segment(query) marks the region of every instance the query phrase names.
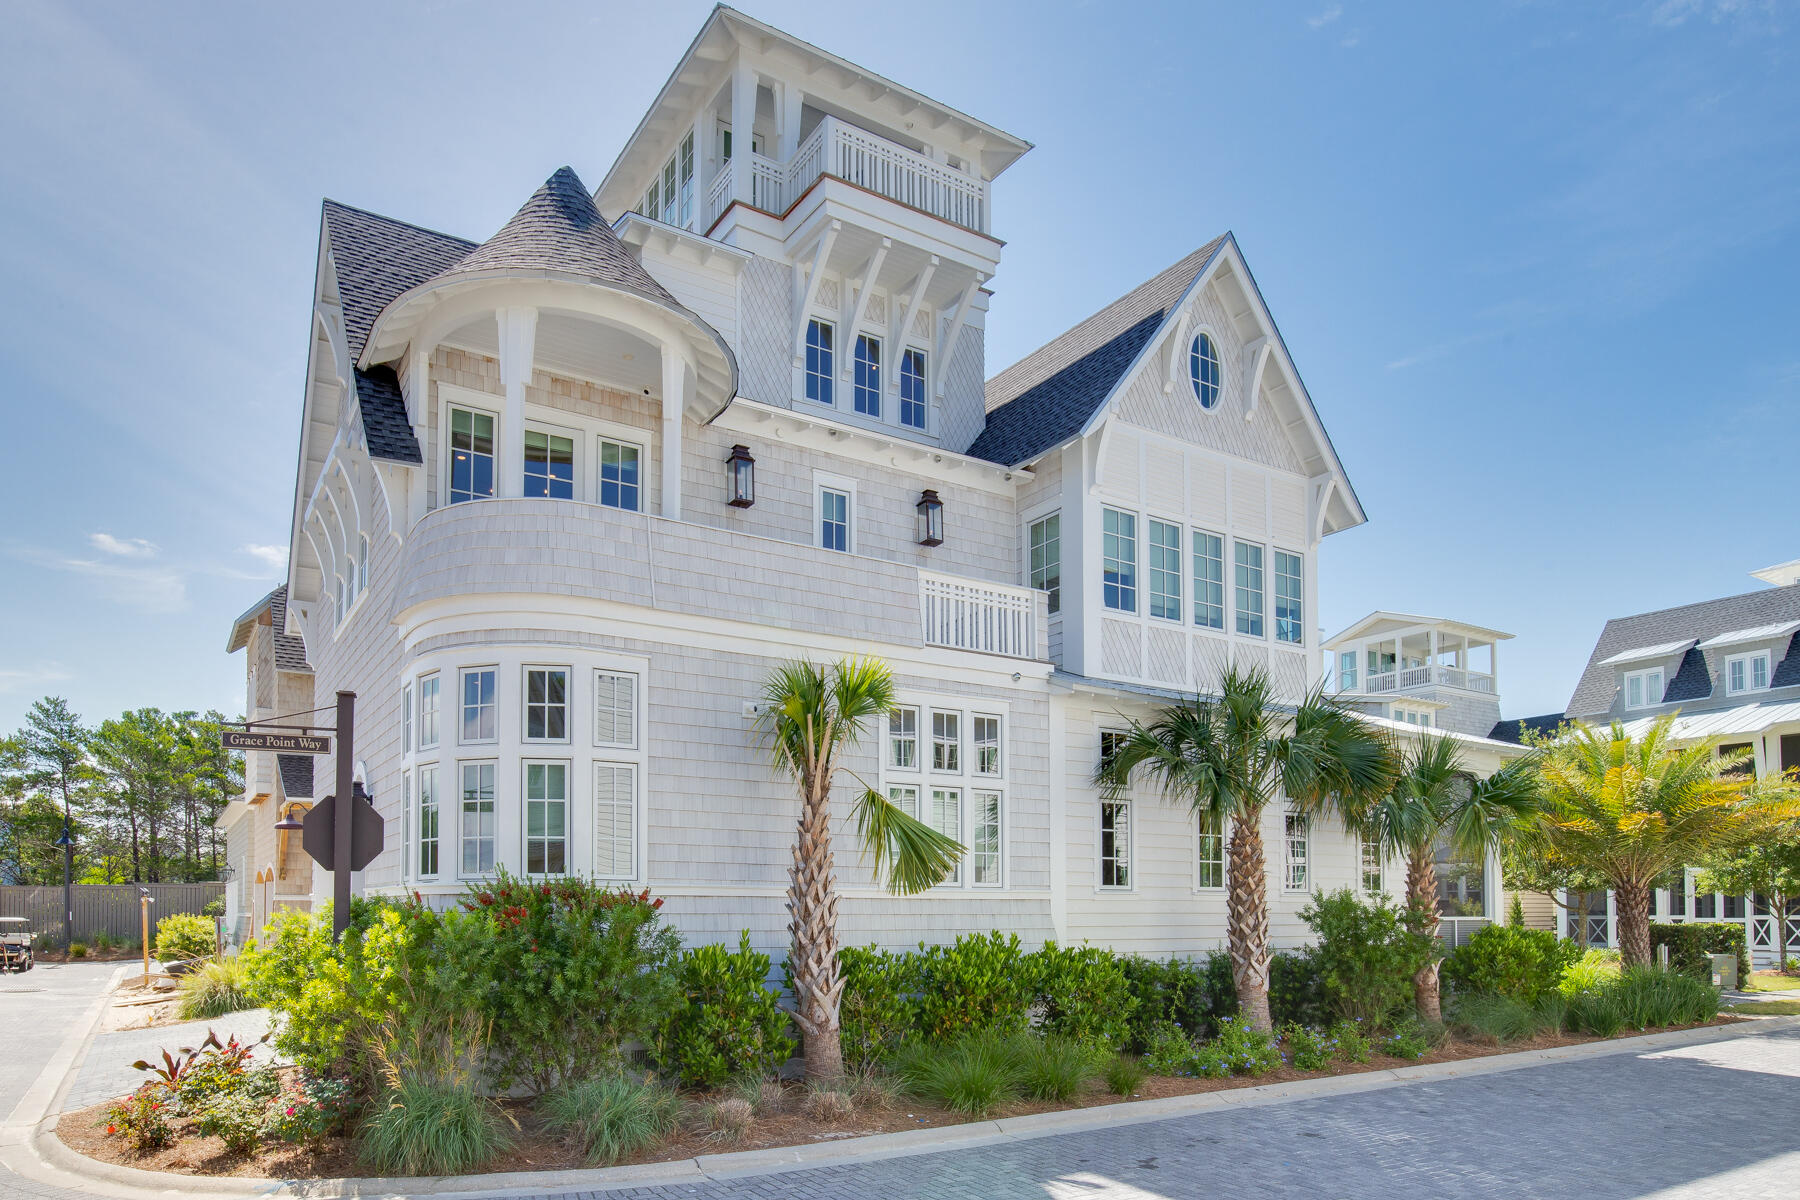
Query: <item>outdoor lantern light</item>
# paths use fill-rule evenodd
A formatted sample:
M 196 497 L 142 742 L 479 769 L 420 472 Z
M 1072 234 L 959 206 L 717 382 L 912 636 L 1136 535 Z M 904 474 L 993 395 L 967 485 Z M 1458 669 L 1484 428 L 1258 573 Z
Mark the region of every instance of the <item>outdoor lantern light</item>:
M 62 850 L 72 850 L 75 844 L 71 828 L 66 820 L 64 826 L 59 836 L 53 844 Z
M 728 502 L 730 506 L 744 508 L 752 507 L 755 503 L 754 480 L 754 460 L 746 446 L 739 444 L 733 446 L 727 461 L 730 480 L 729 484 L 730 498 Z
M 289 832 L 300 831 L 304 829 L 303 822 L 294 816 L 295 806 L 289 805 L 282 817 L 274 826 L 275 830 Z
M 943 504 L 934 490 L 927 489 L 923 491 L 917 505 L 917 539 L 919 544 L 926 546 L 937 546 L 943 543 Z

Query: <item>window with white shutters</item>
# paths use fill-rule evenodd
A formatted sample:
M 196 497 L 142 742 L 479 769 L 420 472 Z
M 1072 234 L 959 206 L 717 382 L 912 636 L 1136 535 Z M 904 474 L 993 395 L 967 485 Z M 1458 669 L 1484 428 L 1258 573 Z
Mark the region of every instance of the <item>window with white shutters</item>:
M 630 764 L 596 762 L 594 766 L 595 780 L 594 826 L 595 831 L 594 870 L 595 877 L 611 879 L 634 879 L 638 873 L 635 856 L 637 823 L 636 800 L 637 766 Z
M 594 742 L 596 746 L 635 747 L 637 743 L 635 717 L 637 677 L 632 674 L 597 670 L 595 677 L 595 727 Z

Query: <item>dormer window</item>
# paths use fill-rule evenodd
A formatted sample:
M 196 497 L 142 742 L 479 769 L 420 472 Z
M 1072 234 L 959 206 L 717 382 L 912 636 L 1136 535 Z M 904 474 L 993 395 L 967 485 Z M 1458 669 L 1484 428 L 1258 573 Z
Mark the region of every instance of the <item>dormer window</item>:
M 1766 651 L 1749 654 L 1734 655 L 1727 658 L 1725 665 L 1726 691 L 1730 694 L 1765 690 L 1769 687 L 1771 655 Z
M 1190 347 L 1190 378 L 1195 395 L 1203 409 L 1212 410 L 1219 402 L 1222 375 L 1220 361 L 1216 346 L 1208 334 L 1200 332 L 1193 340 Z
M 1664 693 L 1664 673 L 1661 667 L 1628 673 L 1624 677 L 1623 688 L 1626 708 L 1633 709 L 1657 705 L 1662 702 Z

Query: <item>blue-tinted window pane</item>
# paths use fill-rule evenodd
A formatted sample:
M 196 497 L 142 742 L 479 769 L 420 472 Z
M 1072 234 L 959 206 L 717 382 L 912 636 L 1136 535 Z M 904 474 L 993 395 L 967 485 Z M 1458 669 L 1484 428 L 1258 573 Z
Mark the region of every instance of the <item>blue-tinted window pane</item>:
M 1275 612 L 1276 636 L 1279 641 L 1298 643 L 1303 642 L 1303 608 L 1302 561 L 1299 556 L 1277 550 L 1274 555 L 1276 587 Z
M 823 548 L 848 552 L 849 515 L 849 498 L 846 493 L 824 488 L 820 497 L 821 529 L 821 544 Z
M 806 342 L 805 365 L 805 398 L 829 405 L 833 403 L 834 341 L 834 328 L 831 324 L 814 319 L 809 321 Z
M 857 337 L 855 352 L 853 388 L 854 408 L 857 413 L 879 418 L 881 414 L 881 344 L 879 340 L 865 334 Z
M 527 430 L 525 434 L 524 463 L 524 496 L 573 499 L 573 439 L 535 430 Z
M 1149 610 L 1152 617 L 1181 621 L 1181 581 L 1182 575 L 1181 532 L 1179 526 L 1152 519 L 1148 522 Z
M 1194 618 L 1196 625 L 1205 628 L 1224 629 L 1222 538 L 1196 529 L 1192 539 L 1194 586 Z
M 1129 612 L 1136 612 L 1136 552 L 1135 519 L 1133 515 L 1105 509 L 1103 526 L 1103 600 L 1106 607 Z
M 1221 367 L 1216 348 L 1208 335 L 1202 333 L 1195 337 L 1190 348 L 1190 377 L 1195 394 L 1203 408 L 1211 409 L 1218 403 L 1222 376 Z
M 903 425 L 922 430 L 926 424 L 926 360 L 924 352 L 916 349 L 907 349 L 903 354 L 900 379 L 900 420 Z
M 1236 630 L 1239 634 L 1258 637 L 1264 636 L 1264 584 L 1263 547 L 1254 544 L 1234 542 Z
M 600 488 L 600 502 L 605 505 L 638 512 L 640 506 L 640 450 L 635 446 L 603 440 L 601 444 Z
M 451 455 L 449 502 L 456 503 L 494 496 L 494 419 L 491 415 L 462 409 L 451 409 L 450 451 Z

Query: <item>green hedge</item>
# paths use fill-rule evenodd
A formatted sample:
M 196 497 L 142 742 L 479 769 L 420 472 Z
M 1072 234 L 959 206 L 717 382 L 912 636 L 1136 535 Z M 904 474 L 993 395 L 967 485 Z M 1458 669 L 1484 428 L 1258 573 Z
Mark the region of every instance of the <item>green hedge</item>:
M 1534 1004 L 1542 997 L 1557 990 L 1565 972 L 1581 957 L 1581 951 L 1572 940 L 1559 938 L 1552 932 L 1508 925 L 1483 927 L 1447 957 L 1442 966 L 1442 978 L 1451 990 L 1464 995 L 1486 993 L 1503 995 L 1525 1004 Z
M 1649 926 L 1653 960 L 1657 947 L 1667 944 L 1670 948 L 1670 964 L 1673 969 L 1711 980 L 1711 969 L 1708 954 L 1733 954 L 1737 957 L 1740 988 L 1747 983 L 1751 970 L 1751 963 L 1743 924 L 1722 922 L 1653 923 Z

